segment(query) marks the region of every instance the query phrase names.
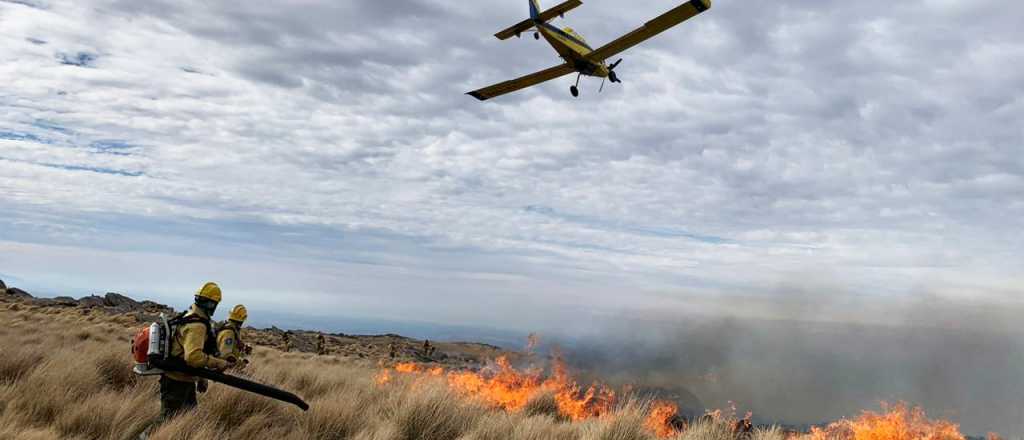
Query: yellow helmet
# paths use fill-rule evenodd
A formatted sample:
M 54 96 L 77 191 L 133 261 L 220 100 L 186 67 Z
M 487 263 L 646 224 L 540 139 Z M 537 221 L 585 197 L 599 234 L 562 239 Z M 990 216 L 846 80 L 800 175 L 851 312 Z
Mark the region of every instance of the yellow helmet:
M 229 314 L 228 319 L 233 321 L 244 322 L 247 318 L 247 308 L 243 305 L 239 304 L 232 309 Z
M 217 284 L 212 282 L 207 282 L 202 288 L 197 291 L 196 296 L 209 299 L 217 303 L 221 302 L 222 296 L 221 290 Z

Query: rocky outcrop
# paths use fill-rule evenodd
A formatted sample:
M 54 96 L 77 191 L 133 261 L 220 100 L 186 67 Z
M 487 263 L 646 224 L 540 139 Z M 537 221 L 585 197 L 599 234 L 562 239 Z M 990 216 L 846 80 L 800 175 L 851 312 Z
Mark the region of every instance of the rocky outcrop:
M 78 301 L 73 298 L 64 296 L 61 296 L 50 299 L 51 298 L 37 298 L 32 300 L 33 305 L 46 306 L 73 307 L 75 307 L 78 305 Z
M 5 289 L 5 297 L 9 298 L 18 299 L 31 299 L 34 297 L 27 292 L 21 289 L 14 287 L 9 287 Z
M 144 301 L 140 302 L 121 294 L 109 292 L 103 296 L 93 295 L 74 300 L 77 306 L 84 308 L 100 308 L 113 313 L 122 313 L 145 312 L 155 313 L 164 312 L 173 313 L 173 309 L 164 305 L 151 301 Z
M 85 312 L 92 309 L 110 314 L 127 314 L 134 315 L 140 322 L 156 320 L 161 312 L 169 316 L 174 314 L 173 308 L 151 301 L 144 301 L 140 302 L 121 294 L 110 292 L 102 296 L 92 295 L 76 299 L 66 296 L 60 296 L 53 298 L 36 298 L 24 290 L 14 287 L 8 287 L 0 282 L 0 301 L 19 302 L 32 306 L 44 307 L 78 308 Z
M 14 287 L 9 287 L 0 279 L 0 300 L 23 299 L 31 299 L 34 297 L 27 292 L 21 289 Z
M 117 293 L 109 292 L 104 297 L 104 302 L 106 306 L 118 308 L 136 309 L 141 307 L 142 304 L 126 296 Z
M 103 297 L 93 295 L 91 296 L 83 297 L 78 300 L 78 306 L 85 308 L 96 308 L 105 306 L 104 299 Z

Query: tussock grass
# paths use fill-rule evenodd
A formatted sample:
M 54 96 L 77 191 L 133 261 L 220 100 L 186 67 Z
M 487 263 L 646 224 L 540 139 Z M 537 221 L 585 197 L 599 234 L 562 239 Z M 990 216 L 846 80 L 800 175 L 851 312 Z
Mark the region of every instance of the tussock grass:
M 553 393 L 543 393 L 529 400 L 523 410 L 524 414 L 531 416 L 547 415 L 561 421 L 565 421 L 565 417 L 560 413 L 556 398 Z
M 37 346 L 26 346 L 14 346 L 4 350 L 4 355 L 0 357 L 0 383 L 6 383 L 16 381 L 26 374 L 30 372 L 38 366 L 45 357 L 42 348 Z
M 675 440 L 717 440 L 725 438 L 733 438 L 731 423 L 727 421 L 717 420 L 704 420 L 696 423 L 691 426 L 685 431 L 677 436 Z
M 785 440 L 786 436 L 780 427 L 759 428 L 761 427 L 755 429 L 750 438 L 750 440 Z
M 373 380 L 377 371 L 370 362 L 355 363 L 303 353 L 287 353 L 256 346 L 251 366 L 237 373 L 297 393 L 312 406 L 307 413 L 285 404 L 218 384 L 211 384 L 209 393 L 199 395 L 200 406 L 149 430 L 151 440 L 223 440 L 227 439 L 330 440 L 654 440 L 654 436 L 644 427 L 646 405 L 630 401 L 605 418 L 572 424 L 559 414 L 553 395 L 540 395 L 531 400 L 523 411 L 510 414 L 453 394 L 440 377 L 421 380 L 400 377 L 383 387 Z M 0 439 L 133 440 L 154 421 L 159 413 L 157 378 L 139 378 L 132 374 L 128 342 L 141 325 L 126 317 L 112 317 L 76 309 L 48 309 L 16 304 L 0 306 L 0 418 Z M 730 431 L 728 422 L 711 422 L 694 426 L 673 440 L 740 440 Z M 742 440 L 783 440 L 780 430 L 756 431 Z
M 619 411 L 618 416 L 613 418 L 610 422 L 601 427 L 595 436 L 593 436 L 594 440 L 644 440 L 651 437 L 644 426 L 645 414 L 636 408 L 629 408 Z

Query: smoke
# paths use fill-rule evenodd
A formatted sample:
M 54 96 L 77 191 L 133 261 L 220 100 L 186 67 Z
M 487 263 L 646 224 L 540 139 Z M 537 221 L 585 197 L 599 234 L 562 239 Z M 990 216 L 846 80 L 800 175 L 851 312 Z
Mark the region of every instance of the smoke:
M 561 341 L 574 366 L 616 383 L 632 383 L 643 389 L 648 386 L 679 400 L 683 408 L 691 413 L 735 405 L 740 412 L 752 411 L 759 422 L 795 425 L 816 424 L 858 415 L 862 409 L 877 409 L 880 401 L 904 401 L 924 407 L 932 417 L 944 417 L 959 423 L 966 434 L 983 434 L 989 430 L 1017 436 L 1024 434 L 1024 327 L 1020 302 L 955 300 L 927 293 L 896 299 L 859 296 L 841 292 L 789 288 L 765 297 L 691 298 L 688 311 L 671 314 L 661 312 L 623 313 L 594 332 Z

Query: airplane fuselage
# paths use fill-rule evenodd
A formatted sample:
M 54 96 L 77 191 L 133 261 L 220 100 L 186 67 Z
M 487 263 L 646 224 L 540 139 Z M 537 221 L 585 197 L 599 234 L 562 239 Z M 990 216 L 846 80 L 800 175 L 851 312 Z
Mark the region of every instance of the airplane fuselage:
M 610 71 L 604 61 L 596 62 L 587 59 L 586 55 L 593 51 L 581 36 L 570 28 L 560 29 L 546 22 L 535 20 L 536 29 L 563 59 L 581 73 L 585 75 L 599 77 L 608 77 Z

